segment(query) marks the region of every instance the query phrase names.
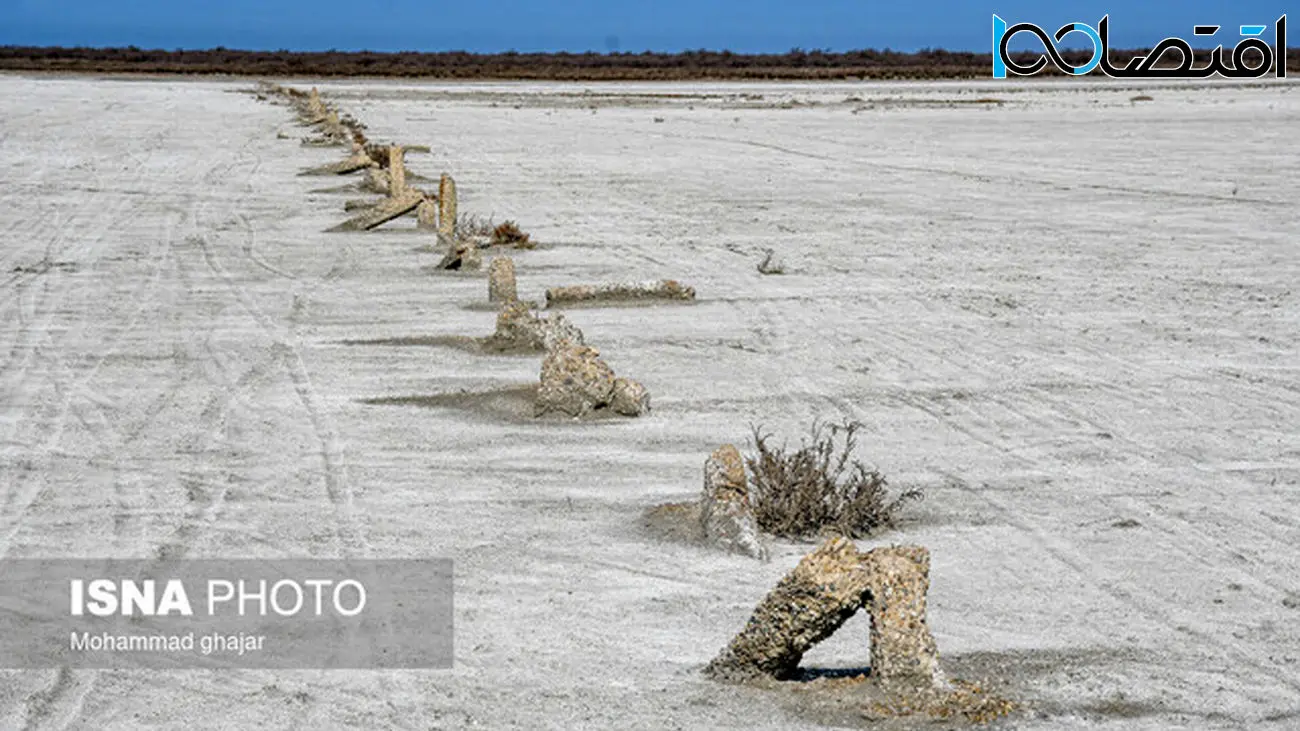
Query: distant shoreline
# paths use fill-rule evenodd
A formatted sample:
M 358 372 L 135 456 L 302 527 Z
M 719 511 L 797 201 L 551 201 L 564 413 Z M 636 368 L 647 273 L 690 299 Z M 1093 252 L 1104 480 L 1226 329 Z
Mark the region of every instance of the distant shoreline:
M 145 75 L 185 75 L 296 78 L 362 78 L 488 81 L 756 81 L 959 80 L 990 78 L 991 54 L 929 50 L 912 53 L 892 51 L 863 50 L 838 53 L 798 50 L 783 54 L 739 54 L 722 51 L 692 51 L 674 54 L 646 53 L 517 53 L 475 54 L 459 51 L 424 53 L 246 51 L 223 49 L 173 51 L 126 48 L 76 48 L 0 46 L 0 71 Z M 1287 70 L 1300 72 L 1300 49 L 1287 49 Z M 1146 50 L 1111 50 L 1112 60 L 1122 63 Z M 1197 64 L 1208 62 L 1208 50 L 1197 50 Z M 1066 54 L 1068 62 L 1079 64 L 1087 59 Z M 1043 75 L 1065 76 L 1055 72 Z

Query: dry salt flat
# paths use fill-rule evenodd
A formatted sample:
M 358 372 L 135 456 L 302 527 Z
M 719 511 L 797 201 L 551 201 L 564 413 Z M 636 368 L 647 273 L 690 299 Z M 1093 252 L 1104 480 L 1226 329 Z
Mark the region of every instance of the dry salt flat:
M 491 356 L 438 344 L 493 331 L 483 274 L 437 272 L 430 234 L 406 219 L 369 233 L 324 233 L 346 217 L 333 180 L 296 175 L 339 158 L 339 150 L 302 147 L 288 109 L 255 101 L 246 82 L 1 75 L 0 89 L 0 555 L 7 557 L 452 557 L 456 563 L 456 667 L 442 671 L 6 671 L 0 675 L 0 728 L 797 728 L 870 726 L 827 680 L 763 689 L 715 685 L 700 675 L 766 593 L 814 545 L 775 540 L 770 564 L 660 540 L 642 528 L 647 507 L 698 495 L 704 458 L 723 442 L 745 443 L 752 424 L 795 439 L 813 418 L 864 422 L 863 455 L 897 486 L 927 491 L 899 528 L 859 545 L 922 544 L 931 550 L 930 624 L 949 675 L 987 682 L 1025 705 L 1007 728 L 1293 728 L 1300 723 L 1300 341 L 1300 170 L 1297 86 L 1067 84 L 429 84 L 364 81 L 318 83 L 326 98 L 367 123 L 369 137 L 432 147 L 407 159 L 412 173 L 456 175 L 462 212 L 515 219 L 543 246 L 515 255 L 520 297 L 541 301 L 546 287 L 634 279 L 678 279 L 696 288 L 696 303 L 566 310 L 613 368 L 650 389 L 654 412 L 638 419 L 538 423 L 517 409 L 520 389 L 537 381 L 539 356 Z M 807 668 L 858 668 L 868 659 L 866 620 L 857 617 L 805 658 Z M 756 271 L 769 248 L 786 273 Z

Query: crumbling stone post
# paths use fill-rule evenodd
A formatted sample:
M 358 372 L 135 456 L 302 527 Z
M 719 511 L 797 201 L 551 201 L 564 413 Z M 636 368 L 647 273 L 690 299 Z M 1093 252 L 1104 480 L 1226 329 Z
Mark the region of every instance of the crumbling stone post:
M 864 560 L 871 570 L 871 672 L 873 677 L 890 678 L 928 679 L 935 683 L 942 681 L 936 644 L 928 627 L 927 616 L 927 600 L 930 559 L 928 550 L 919 546 L 876 548 L 864 555 Z
M 626 282 L 592 285 L 579 285 L 555 287 L 546 290 L 546 299 L 547 307 L 594 302 L 632 301 L 643 300 L 694 300 L 696 295 L 695 290 L 674 280 L 660 280 L 643 282 Z
M 454 243 L 456 231 L 456 220 L 458 215 L 455 182 L 451 176 L 443 173 L 440 180 L 438 196 L 439 200 L 439 237 L 446 240 L 449 244 Z
M 386 222 L 415 210 L 423 197 L 418 191 L 409 189 L 397 197 L 385 198 L 375 205 L 330 230 L 335 231 L 349 231 L 370 230 Z
M 716 679 L 737 682 L 768 676 L 778 679 L 788 679 L 794 675 L 803 656 L 810 648 L 833 633 L 862 606 L 870 589 L 869 576 L 862 568 L 859 555 L 852 541 L 838 536 L 829 540 L 800 561 L 759 604 L 744 628 L 705 669 L 706 674 Z
M 727 551 L 745 554 L 761 560 L 768 560 L 768 551 L 761 541 L 759 529 L 750 504 L 744 463 L 736 447 L 729 444 L 715 450 L 705 462 L 703 492 L 700 515 L 704 536 L 708 542 Z
M 912 680 L 939 686 L 942 682 L 935 645 L 925 619 L 925 595 L 928 590 L 928 551 L 916 546 L 875 549 L 863 555 L 848 538 L 834 537 L 805 557 L 760 603 L 744 628 L 704 671 L 714 679 L 735 682 L 764 677 L 787 679 L 795 674 L 802 656 L 814 645 L 829 636 L 864 605 L 871 609 L 872 677 Z
M 517 291 L 514 262 L 510 257 L 494 257 L 491 261 L 489 267 L 489 302 L 507 303 L 517 300 Z
M 612 394 L 615 377 L 613 371 L 599 356 L 599 352 L 595 348 L 566 341 L 560 343 L 548 353 L 542 364 L 540 383 L 535 410 L 538 416 L 550 413 L 559 413 L 574 417 L 582 416 L 608 403 Z
M 634 417 L 643 415 L 650 412 L 650 395 L 647 389 L 640 383 L 630 379 L 620 377 L 615 379 L 614 386 L 609 406 L 613 411 L 621 415 Z M 562 318 L 557 313 L 556 318 Z
M 389 197 L 396 197 L 406 191 L 406 172 L 404 164 L 404 149 L 400 146 L 394 145 L 389 147 L 388 156 L 389 184 Z

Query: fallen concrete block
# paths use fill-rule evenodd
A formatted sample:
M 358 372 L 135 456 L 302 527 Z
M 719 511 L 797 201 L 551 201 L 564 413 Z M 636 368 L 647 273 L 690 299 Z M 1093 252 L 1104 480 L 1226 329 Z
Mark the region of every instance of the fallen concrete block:
M 380 204 L 383 200 L 382 198 L 378 199 L 350 199 L 344 202 L 344 210 L 348 212 L 352 211 L 372 208 Z
M 793 677 L 805 652 L 830 635 L 860 609 L 866 606 L 871 613 L 871 668 L 873 678 L 902 679 L 933 687 L 946 683 L 938 666 L 936 645 L 926 623 L 924 598 L 928 588 L 928 551 L 917 546 L 882 548 L 860 554 L 851 540 L 836 536 L 809 554 L 762 600 L 742 630 L 705 669 L 705 674 L 720 681 L 739 682 L 765 677 L 781 680 Z
M 423 199 L 423 195 L 418 191 L 409 189 L 400 196 L 395 198 L 385 198 L 377 205 L 333 228 L 329 231 L 351 231 L 370 230 L 384 223 L 414 210 Z
M 343 175 L 375 166 L 368 156 L 355 154 L 341 161 L 305 170 L 299 175 Z
M 693 288 L 685 286 L 674 280 L 659 280 L 661 281 L 619 283 L 595 285 L 580 285 L 549 288 L 546 292 L 546 303 L 548 307 L 570 304 L 629 301 L 664 300 L 688 301 L 695 299 L 695 292 Z
M 765 561 L 769 558 L 768 550 L 761 539 L 761 534 L 751 507 L 744 463 L 738 450 L 732 445 L 724 445 L 711 454 L 704 466 L 704 482 L 700 516 L 703 536 L 708 543 L 729 552 L 740 553 Z
M 517 300 L 517 289 L 514 262 L 510 257 L 495 257 L 490 261 L 488 278 L 489 288 L 488 296 L 489 302 L 506 303 Z
M 620 377 L 615 379 L 613 391 L 609 405 L 610 409 L 621 415 L 635 417 L 641 416 L 650 412 L 650 396 L 648 391 L 643 385 L 636 381 Z M 557 313 L 556 317 L 563 317 Z
M 942 685 L 944 678 L 938 663 L 937 647 L 927 622 L 927 601 L 930 561 L 928 549 L 918 546 L 876 548 L 864 555 L 864 562 L 871 568 L 871 672 L 873 677 L 885 679 L 911 679 L 928 681 L 934 685 Z
M 871 587 L 869 572 L 864 570 L 859 553 L 852 542 L 843 538 L 833 538 L 803 558 L 760 603 L 745 626 L 720 655 L 706 666 L 705 674 L 715 679 L 730 681 L 744 681 L 766 676 L 778 679 L 793 677 L 804 654 L 816 644 L 832 634 L 864 604 Z
M 548 352 L 542 364 L 540 384 L 536 399 L 535 413 L 539 416 L 555 413 L 576 417 L 583 416 L 608 404 L 612 395 L 615 377 L 612 369 L 600 358 L 597 350 L 588 346 L 564 342 Z

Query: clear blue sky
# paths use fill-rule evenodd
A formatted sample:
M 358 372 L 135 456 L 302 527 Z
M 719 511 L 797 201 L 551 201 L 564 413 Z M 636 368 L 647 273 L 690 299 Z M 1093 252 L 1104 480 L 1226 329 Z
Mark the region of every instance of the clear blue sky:
M 1110 12 L 1113 47 L 1149 46 L 1169 35 L 1191 39 L 1194 24 L 1217 24 L 1225 27 L 1212 41 L 1232 47 L 1240 24 L 1270 24 L 1287 9 L 1288 3 L 1263 0 L 1167 0 L 1160 2 L 1060 0 L 1053 2 L 1021 0 L 988 3 L 963 0 L 644 0 L 640 2 L 573 0 L 0 0 L 0 45 L 137 46 L 144 48 L 211 48 L 329 50 L 607 51 L 676 51 L 700 48 L 746 52 L 783 52 L 792 48 L 845 50 L 859 48 L 989 50 L 991 13 L 996 12 L 1010 23 L 1029 21 L 1053 30 L 1071 20 L 1093 24 Z M 1294 44 L 1300 46 L 1300 13 L 1292 16 Z

